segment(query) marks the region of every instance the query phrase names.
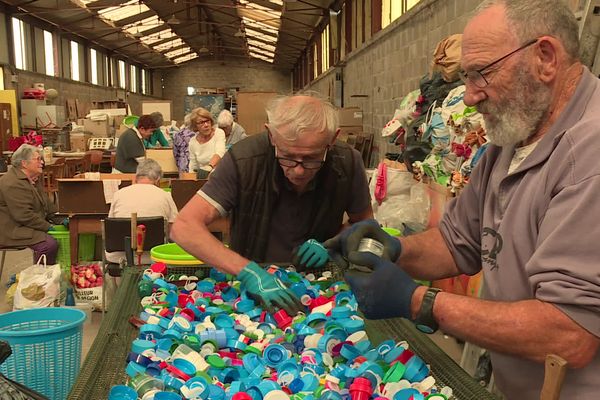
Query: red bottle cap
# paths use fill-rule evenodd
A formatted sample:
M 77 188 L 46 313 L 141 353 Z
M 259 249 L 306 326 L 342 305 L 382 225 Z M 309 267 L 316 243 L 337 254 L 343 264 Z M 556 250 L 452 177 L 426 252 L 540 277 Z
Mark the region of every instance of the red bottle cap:
M 167 265 L 166 264 L 161 262 L 157 262 L 157 263 L 152 264 L 150 268 L 153 271 L 151 272 L 157 273 L 166 274 L 167 269 Z
M 232 400 L 253 400 L 251 396 L 248 393 L 244 392 L 237 392 L 232 396 Z
M 287 314 L 285 310 L 281 309 L 281 310 L 277 311 L 273 316 L 277 324 L 280 329 L 284 329 L 289 326 L 292 322 L 292 318 Z
M 350 386 L 350 392 L 352 400 L 367 400 L 372 396 L 373 391 L 370 380 L 362 377 L 359 377 L 354 380 Z
M 412 358 L 414 355 L 415 354 L 411 351 L 407 349 L 406 348 L 396 360 L 404 364 L 406 364 L 410 358 Z

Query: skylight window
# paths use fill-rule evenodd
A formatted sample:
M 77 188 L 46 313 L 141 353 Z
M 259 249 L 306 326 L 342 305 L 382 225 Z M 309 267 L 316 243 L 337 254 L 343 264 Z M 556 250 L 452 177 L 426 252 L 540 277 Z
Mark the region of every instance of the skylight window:
M 146 31 L 157 27 L 165 23 L 157 16 L 155 15 L 144 19 L 140 21 L 123 26 L 123 30 L 131 34 L 137 33 L 141 33 Z
M 176 56 L 181 56 L 186 54 L 190 52 L 192 48 L 188 47 L 184 47 L 184 48 L 177 49 L 166 53 L 164 55 L 169 58 L 172 58 Z
M 150 45 L 166 39 L 176 38 L 177 36 L 172 32 L 170 28 L 169 28 L 153 34 L 145 36 L 140 38 L 140 41 L 145 44 Z
M 118 6 L 110 7 L 98 11 L 99 15 L 106 20 L 114 22 L 140 14 L 150 10 L 147 6 L 141 3 L 137 0 L 131 0 Z
M 198 54 L 196 53 L 192 53 L 172 60 L 175 64 L 177 64 L 194 59 L 198 57 Z
M 153 47 L 153 49 L 160 52 L 173 48 L 178 47 L 184 44 L 183 40 L 181 38 L 177 38 Z
M 273 52 L 275 51 L 276 47 L 273 45 L 266 44 L 260 41 L 254 40 L 253 40 L 249 38 L 247 41 L 248 44 L 251 45 Z

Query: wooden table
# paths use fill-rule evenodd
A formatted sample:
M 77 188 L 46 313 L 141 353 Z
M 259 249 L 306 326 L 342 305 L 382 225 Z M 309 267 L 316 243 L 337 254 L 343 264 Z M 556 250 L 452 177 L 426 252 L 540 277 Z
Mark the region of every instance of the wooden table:
M 104 201 L 103 182 L 81 179 L 58 179 L 58 195 L 59 213 L 69 217 L 70 244 L 70 255 L 73 263 L 78 262 L 78 234 L 83 233 L 89 233 L 102 234 L 101 220 L 107 217 L 111 206 Z M 182 209 L 206 181 L 184 180 L 172 180 L 171 185 L 173 198 L 178 210 Z M 220 233 L 224 241 L 229 241 L 229 218 L 219 218 L 209 225 L 209 231 Z M 121 179 L 120 189 L 130 185 L 133 174 L 101 174 L 102 179 Z

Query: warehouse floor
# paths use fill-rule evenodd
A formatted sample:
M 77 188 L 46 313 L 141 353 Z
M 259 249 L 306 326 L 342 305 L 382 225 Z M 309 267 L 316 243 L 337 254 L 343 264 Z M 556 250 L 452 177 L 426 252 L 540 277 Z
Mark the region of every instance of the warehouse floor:
M 7 283 L 11 275 L 16 273 L 26 268 L 32 264 L 32 252 L 29 250 L 14 252 L 7 252 L 4 269 L 0 281 L 0 313 L 10 312 L 11 308 L 4 299 L 7 289 Z M 438 331 L 429 337 L 452 358 L 459 364 L 463 346 L 457 342 L 454 338 L 449 337 Z M 83 344 L 83 357 L 85 357 L 96 336 L 102 320 L 102 313 L 98 312 L 93 312 L 91 322 L 84 323 Z

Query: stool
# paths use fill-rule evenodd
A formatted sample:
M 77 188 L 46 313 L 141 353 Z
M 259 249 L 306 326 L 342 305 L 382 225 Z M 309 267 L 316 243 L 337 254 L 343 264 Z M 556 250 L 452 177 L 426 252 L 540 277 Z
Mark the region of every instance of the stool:
M 13 247 L 0 247 L 0 252 L 2 253 L 0 263 L 0 281 L 1 279 L 5 260 L 6 252 L 9 251 L 19 251 L 27 249 L 29 247 L 23 246 L 17 246 Z

